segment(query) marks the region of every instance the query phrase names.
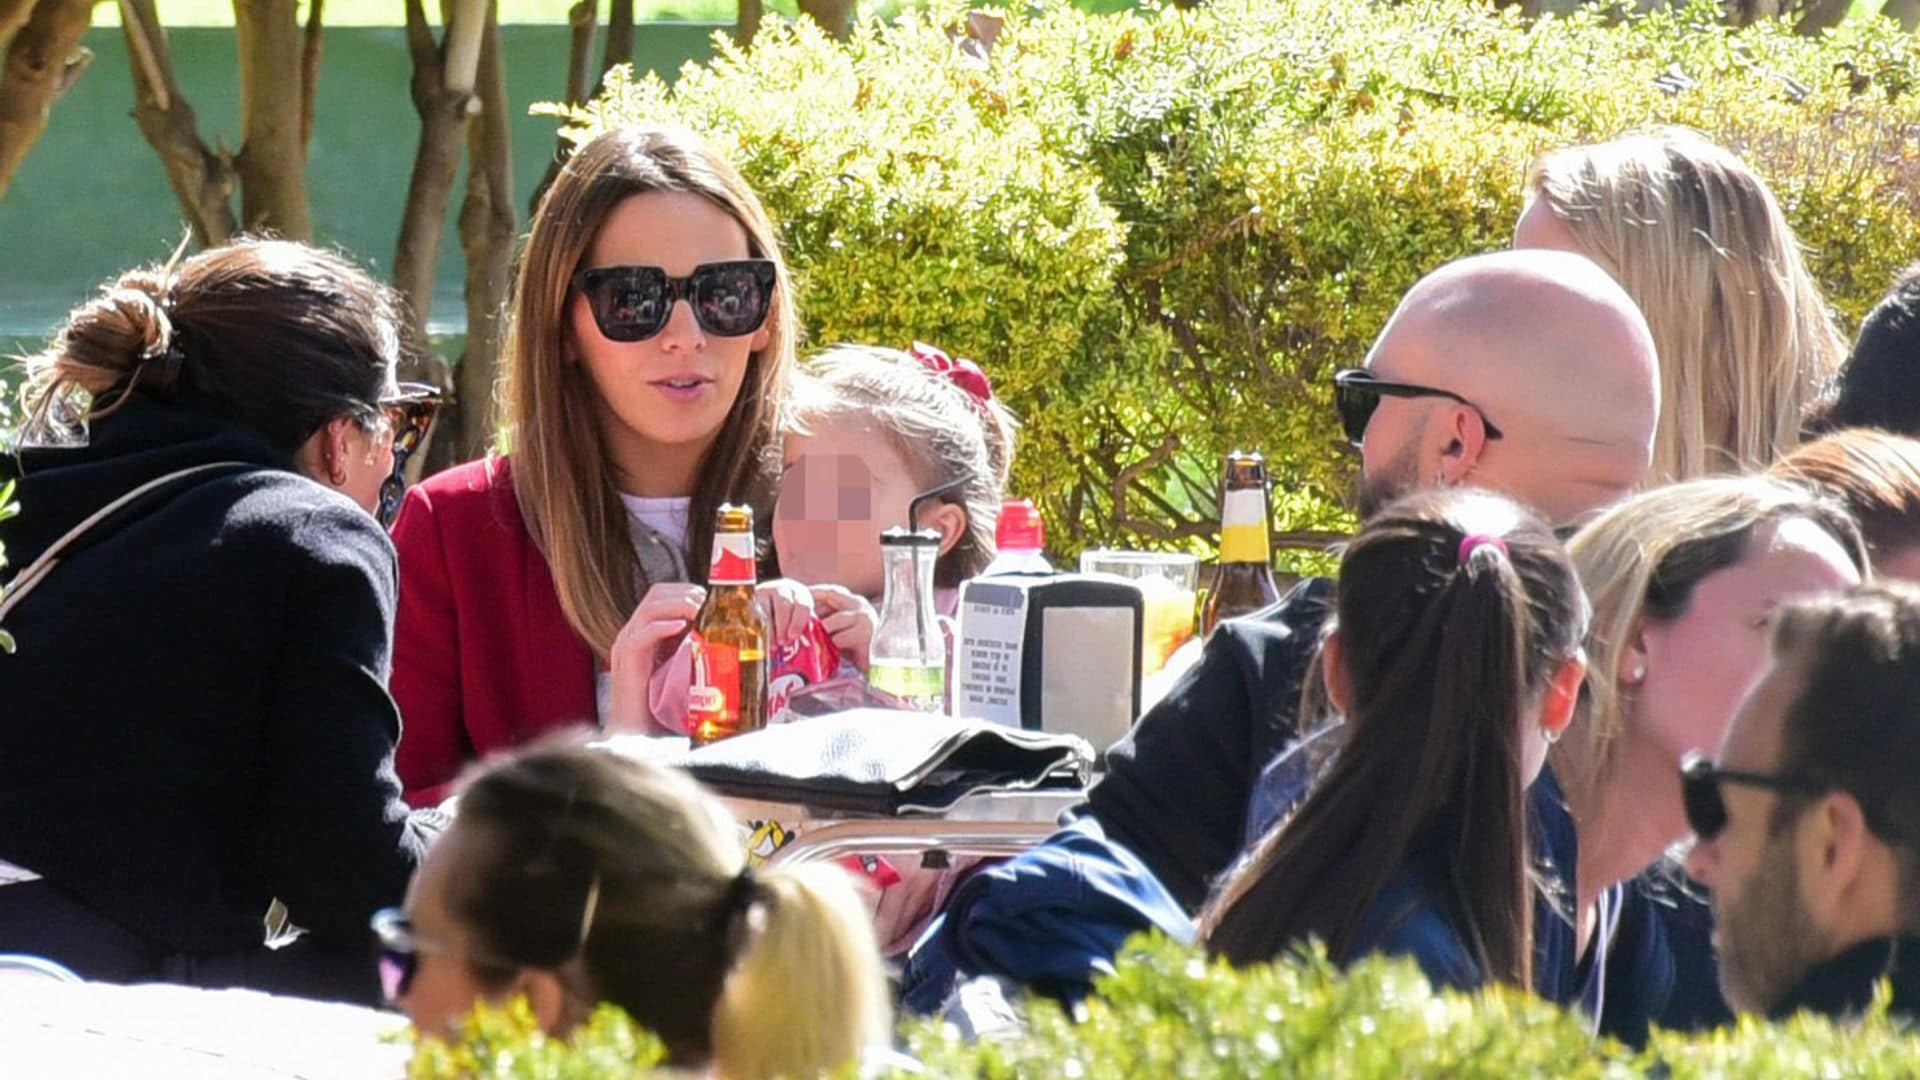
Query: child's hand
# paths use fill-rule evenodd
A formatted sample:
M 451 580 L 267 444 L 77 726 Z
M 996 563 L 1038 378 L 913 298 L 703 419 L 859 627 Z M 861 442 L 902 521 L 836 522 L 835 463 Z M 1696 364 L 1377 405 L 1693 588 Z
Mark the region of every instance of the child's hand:
M 864 673 L 869 669 L 871 643 L 877 627 L 877 612 L 865 598 L 839 586 L 814 586 L 811 591 L 814 605 L 837 648 L 852 658 L 856 666 Z
M 660 583 L 652 585 L 617 636 L 610 652 L 610 714 L 603 725 L 608 732 L 653 732 L 657 726 L 649 705 L 648 688 L 663 645 L 687 631 L 697 617 L 706 595 L 704 587 L 686 583 Z
M 772 635 L 774 644 L 784 646 L 804 636 L 809 621 L 814 615 L 814 601 L 807 587 L 794 580 L 782 578 L 765 582 L 756 586 L 755 601 Z

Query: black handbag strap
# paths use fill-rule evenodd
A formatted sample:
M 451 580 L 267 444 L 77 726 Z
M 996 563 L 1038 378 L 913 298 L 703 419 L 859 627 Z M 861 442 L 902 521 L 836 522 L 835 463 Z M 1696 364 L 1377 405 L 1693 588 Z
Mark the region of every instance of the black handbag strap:
M 175 471 L 141 484 L 96 510 L 56 540 L 0 590 L 0 621 L 42 582 L 64 558 L 103 538 L 186 490 L 210 479 L 257 469 L 261 466 L 242 462 L 228 461 L 205 464 Z

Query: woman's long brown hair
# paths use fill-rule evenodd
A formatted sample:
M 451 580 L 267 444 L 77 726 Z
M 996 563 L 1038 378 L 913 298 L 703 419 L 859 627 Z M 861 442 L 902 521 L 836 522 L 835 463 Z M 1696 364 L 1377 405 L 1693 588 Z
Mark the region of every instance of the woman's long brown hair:
M 1529 986 L 1533 905 L 1521 736 L 1529 705 L 1562 661 L 1576 654 L 1584 627 L 1585 602 L 1568 560 L 1544 523 L 1504 498 L 1479 491 L 1425 493 L 1392 505 L 1366 524 L 1341 561 L 1336 617 L 1350 690 L 1345 748 L 1297 812 L 1267 835 L 1202 920 L 1208 950 L 1237 964 L 1263 963 L 1308 936 L 1320 937 L 1336 960 L 1347 961 L 1370 907 L 1410 858 L 1432 856 L 1446 865 L 1451 913 L 1462 921 L 1466 942 L 1487 977 Z M 1461 556 L 1462 541 L 1475 534 L 1499 537 L 1506 545 L 1482 544 Z
M 605 219 L 625 199 L 652 192 L 687 192 L 706 198 L 738 221 L 747 234 L 751 256 L 773 260 L 778 271 L 767 347 L 751 354 L 741 389 L 699 470 L 690 510 L 689 561 L 697 580 L 703 578 L 715 511 L 726 500 L 752 502 L 765 522 L 775 476 L 777 419 L 794 361 L 797 330 L 791 279 L 772 223 L 756 195 L 736 170 L 696 136 L 673 128 L 639 127 L 610 131 L 585 144 L 564 166 L 537 210 L 514 286 L 503 401 L 515 494 L 529 532 L 548 560 L 562 609 L 576 632 L 603 658 L 648 586 L 632 546 L 626 510 L 619 500 L 613 466 L 594 418 L 594 387 L 581 367 L 566 362 L 572 280 Z

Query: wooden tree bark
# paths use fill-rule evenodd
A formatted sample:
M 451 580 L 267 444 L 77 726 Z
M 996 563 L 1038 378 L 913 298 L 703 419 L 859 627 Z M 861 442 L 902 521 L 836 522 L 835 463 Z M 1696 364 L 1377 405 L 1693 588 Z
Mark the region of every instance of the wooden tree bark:
M 7 47 L 17 33 L 27 25 L 35 9 L 35 0 L 0 0 L 0 49 Z
M 632 62 L 635 34 L 635 10 L 633 0 L 610 0 L 606 42 L 601 68 L 602 86 L 606 72 L 618 64 L 628 64 Z
M 479 70 L 479 113 L 469 129 L 467 187 L 458 224 L 465 258 L 466 349 L 455 371 L 456 387 L 449 417 L 437 446 L 431 449 L 430 469 L 478 456 L 484 451 L 492 431 L 491 409 L 516 227 L 511 161 L 510 119 L 495 4 L 490 6 Z
M 485 0 L 453 0 L 443 5 L 444 33 L 436 44 L 421 0 L 406 0 L 407 35 L 414 68 L 411 90 L 415 107 L 421 118 L 421 134 L 398 238 L 394 266 L 394 285 L 406 300 L 415 334 L 423 343 L 431 306 L 436 265 L 464 133 L 476 101 L 474 93 L 486 15 Z
M 1851 5 L 1851 0 L 1810 0 L 1804 7 L 1795 25 L 1796 33 L 1805 36 L 1814 36 L 1838 26 L 1845 18 Z
M 798 7 L 801 13 L 812 18 L 827 31 L 829 35 L 838 40 L 845 40 L 851 32 L 856 0 L 798 0 Z
M 313 129 L 318 76 L 323 50 L 323 16 L 325 0 L 309 0 L 309 13 L 303 40 L 301 75 L 302 106 L 301 115 L 300 144 L 302 159 L 305 160 L 310 146 Z
M 195 112 L 181 93 L 175 80 L 170 51 L 152 0 L 120 0 L 123 30 L 131 63 L 136 100 L 133 113 L 137 126 L 158 155 L 169 182 L 199 244 L 206 246 L 225 243 L 239 231 L 230 200 L 237 183 L 230 156 L 208 146 L 198 133 Z
M 304 110 L 302 77 L 304 48 L 295 0 L 233 0 L 240 87 L 242 146 L 233 163 L 241 181 L 241 223 L 247 231 L 270 231 L 291 239 L 311 239 L 311 223 L 306 185 L 302 130 Z
M 1920 0 L 1887 0 L 1882 12 L 1883 16 L 1897 20 L 1904 31 L 1912 33 L 1920 26 Z
M 580 105 L 588 99 L 592 47 L 597 28 L 597 0 L 579 0 L 569 9 L 570 49 L 562 100 L 569 105 Z M 542 178 L 536 186 L 528 205 L 529 217 L 535 212 L 572 150 L 572 144 L 563 136 L 557 136 L 555 150 Z
M 40 0 L 6 48 L 4 74 L 0 76 L 0 195 L 4 195 L 22 160 L 43 131 L 54 103 L 88 67 L 93 54 L 79 43 L 90 24 L 93 0 Z
M 763 0 L 739 0 L 737 21 L 735 35 L 736 41 L 743 47 L 749 45 L 755 36 L 763 17 Z

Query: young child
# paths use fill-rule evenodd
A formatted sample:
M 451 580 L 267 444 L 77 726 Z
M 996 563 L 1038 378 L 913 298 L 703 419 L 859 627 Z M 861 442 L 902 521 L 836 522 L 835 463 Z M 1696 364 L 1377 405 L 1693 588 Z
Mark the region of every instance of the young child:
M 784 574 L 811 587 L 815 606 L 836 643 L 863 667 L 885 581 L 878 535 L 887 527 L 902 525 L 935 530 L 941 537 L 935 573 L 936 605 L 944 617 L 957 608 L 959 585 L 988 566 L 994 556 L 995 529 L 1014 450 L 1015 421 L 993 394 L 988 377 L 970 360 L 951 358 L 935 347 L 916 343 L 910 352 L 867 346 L 839 346 L 818 357 L 799 374 L 789 402 L 784 449 L 785 471 L 773 523 L 774 544 Z M 910 506 L 918 505 L 915 521 L 907 521 Z
M 914 527 L 936 530 L 941 538 L 935 572 L 936 604 L 943 617 L 954 613 L 960 584 L 983 569 L 995 555 L 993 537 L 1013 450 L 1014 420 L 993 395 L 987 376 L 969 360 L 954 360 L 934 347 L 916 344 L 911 352 L 865 346 L 840 346 L 820 356 L 799 374 L 786 420 L 785 471 L 772 527 L 776 556 L 788 580 L 763 584 L 760 589 L 793 596 L 795 582 L 811 590 L 814 620 L 803 633 L 781 633 L 769 681 L 769 717 L 777 716 L 792 691 L 831 680 L 857 680 L 865 670 L 884 583 L 879 533 L 906 523 L 910 505 L 920 503 Z M 653 722 L 663 732 L 682 732 L 692 667 L 691 649 L 682 642 L 653 674 L 648 691 Z M 787 608 L 804 618 L 801 606 Z

